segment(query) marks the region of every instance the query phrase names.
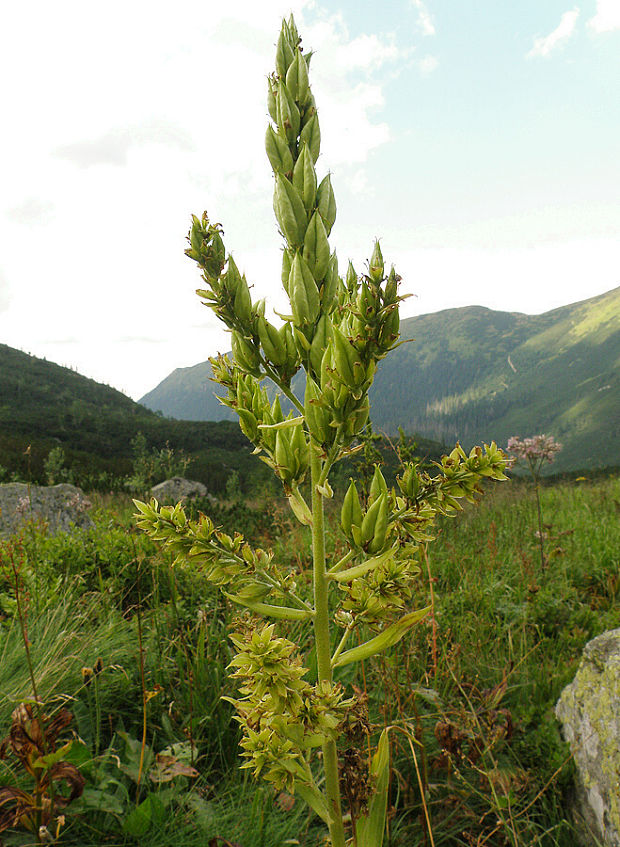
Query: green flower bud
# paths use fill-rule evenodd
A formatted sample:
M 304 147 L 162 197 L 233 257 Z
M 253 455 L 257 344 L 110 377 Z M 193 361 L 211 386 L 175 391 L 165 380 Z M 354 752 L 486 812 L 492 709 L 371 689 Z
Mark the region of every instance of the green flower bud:
M 286 24 L 283 24 L 278 40 L 276 50 L 276 69 L 278 76 L 284 79 L 291 64 L 294 58 L 294 50 L 290 43 L 290 36 L 285 28 Z
M 363 547 L 374 538 L 378 520 L 384 521 L 382 515 L 385 510 L 385 523 L 387 520 L 387 495 L 381 495 L 377 500 L 372 503 L 363 518 L 361 529 L 361 543 Z
M 385 287 L 383 298 L 385 304 L 388 305 L 397 302 L 398 290 L 398 282 L 400 281 L 400 277 L 396 273 L 393 265 L 392 265 Z
M 274 76 L 268 76 L 268 91 L 267 100 L 268 112 L 272 120 L 276 123 L 278 119 L 277 114 L 277 102 L 276 98 L 277 90 L 277 81 Z
M 296 138 L 300 129 L 300 115 L 299 110 L 292 97 L 285 83 L 281 81 L 278 86 L 277 98 L 276 99 L 278 119 L 277 122 L 280 132 L 284 133 L 289 142 L 293 142 Z
M 292 247 L 302 247 L 307 225 L 307 215 L 301 197 L 290 181 L 279 172 L 276 176 L 274 195 L 274 211 L 282 233 Z
M 274 172 L 286 174 L 291 173 L 293 169 L 293 158 L 286 139 L 278 133 L 269 125 L 266 132 L 265 145 L 268 158 Z
M 293 471 L 294 479 L 299 483 L 304 479 L 309 467 L 309 452 L 307 439 L 302 425 L 298 425 L 293 430 L 290 443 L 293 460 Z
M 245 276 L 240 277 L 234 297 L 234 310 L 237 317 L 244 327 L 249 327 L 252 321 L 253 314 L 251 298 L 248 285 Z
M 357 388 L 362 383 L 364 374 L 363 365 L 358 353 L 353 346 L 337 326 L 333 328 L 334 348 L 335 375 L 339 382 L 346 386 L 354 393 L 353 389 Z
M 239 422 L 241 430 L 252 443 L 257 444 L 259 437 L 259 432 L 256 418 L 252 412 L 244 408 L 237 408 L 236 411 L 239 417 Z
M 314 212 L 308 225 L 304 239 L 303 256 L 307 263 L 316 281 L 323 280 L 328 268 L 330 256 L 329 244 L 323 220 L 318 212 Z
M 310 350 L 310 362 L 315 374 L 319 374 L 324 353 L 332 336 L 332 327 L 331 322 L 324 312 L 320 317 L 316 327 Z
M 340 284 L 340 279 L 338 275 L 338 262 L 335 250 L 330 257 L 321 296 L 321 300 L 324 308 L 329 312 L 333 311 L 336 305 L 338 292 Z
M 369 503 L 373 502 L 382 494 L 387 494 L 387 485 L 384 477 L 378 465 L 375 469 L 371 483 L 369 494 Z
M 258 335 L 266 358 L 273 364 L 277 366 L 285 365 L 287 359 L 287 354 L 284 341 L 277 328 L 261 316 L 258 320 Z
M 345 283 L 348 291 L 353 294 L 357 291 L 358 283 L 358 277 L 354 267 L 351 261 L 349 261 L 346 276 Z
M 354 526 L 361 528 L 362 522 L 362 512 L 358 494 L 355 484 L 352 481 L 345 495 L 341 511 L 341 526 L 346 536 L 351 538 L 352 528 Z
M 293 98 L 301 105 L 305 106 L 309 93 L 309 88 L 308 69 L 302 53 L 298 48 L 295 53 L 295 57 L 288 69 L 286 76 L 286 84 Z
M 290 429 L 281 429 L 276 431 L 276 436 L 274 457 L 279 475 L 283 481 L 288 483 L 293 479 L 295 466 L 295 462 L 291 448 L 290 439 Z
M 316 321 L 320 308 L 319 294 L 316 284 L 307 264 L 300 254 L 296 252 L 291 271 L 288 289 L 294 318 L 297 325 L 312 324 Z
M 258 377 L 260 374 L 260 361 L 255 347 L 251 344 L 237 331 L 232 331 L 231 336 L 231 343 L 233 358 L 236 365 L 243 371 Z
M 374 282 L 379 283 L 382 281 L 384 273 L 384 263 L 378 239 L 374 247 L 373 253 L 370 260 L 369 267 L 369 273 L 370 279 Z
M 329 417 L 326 411 L 320 403 L 320 394 L 319 389 L 312 377 L 308 376 L 306 380 L 304 411 L 307 426 L 310 433 L 317 442 L 322 445 L 330 442 L 334 433 L 334 429 L 329 427 Z
M 321 182 L 317 191 L 317 209 L 323 220 L 328 237 L 330 233 L 336 218 L 336 205 L 335 198 L 329 173 Z
M 306 144 L 310 153 L 314 164 L 316 164 L 320 150 L 321 137 L 318 117 L 315 113 L 305 122 L 300 135 L 300 144 Z
M 285 346 L 286 354 L 286 371 L 289 380 L 297 371 L 300 365 L 300 359 L 298 355 L 291 325 L 287 322 L 279 330 L 281 337 Z
M 317 181 L 314 166 L 311 155 L 306 144 L 302 144 L 299 156 L 294 166 L 292 182 L 302 199 L 306 211 L 309 212 L 315 205 L 317 186 Z

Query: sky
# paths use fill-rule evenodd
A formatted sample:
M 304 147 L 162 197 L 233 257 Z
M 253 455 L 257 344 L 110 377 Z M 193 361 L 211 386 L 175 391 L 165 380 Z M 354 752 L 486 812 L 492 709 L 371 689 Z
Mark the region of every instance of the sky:
M 310 73 L 323 135 L 318 178 L 330 171 L 339 212 L 330 240 L 344 271 L 349 257 L 361 273 L 378 237 L 386 260 L 403 277 L 403 317 L 468 305 L 535 314 L 600 294 L 620 285 L 620 0 L 385 0 L 381 3 L 327 0 L 175 0 L 109 0 L 104 5 L 75 0 L 33 0 L 4 6 L 0 43 L 2 133 L 0 137 L 0 342 L 66 366 L 139 399 L 176 368 L 190 366 L 230 347 L 229 338 L 193 292 L 202 284 L 196 267 L 183 253 L 192 212 L 222 223 L 226 245 L 251 283 L 253 298 L 267 297 L 268 309 L 287 312 L 280 280 L 281 246 L 272 209 L 273 176 L 264 151 L 267 76 L 272 70 L 281 17 L 293 11 L 306 50 L 314 50 Z

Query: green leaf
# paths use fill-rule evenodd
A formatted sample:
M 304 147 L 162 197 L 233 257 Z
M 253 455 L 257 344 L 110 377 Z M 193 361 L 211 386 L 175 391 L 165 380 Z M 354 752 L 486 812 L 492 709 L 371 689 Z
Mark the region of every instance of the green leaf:
M 284 429 L 296 426 L 304 421 L 304 416 L 296 416 L 298 417 L 288 418 L 280 422 L 272 424 L 262 424 L 258 425 L 258 429 L 262 429 L 277 430 Z
M 367 642 L 340 654 L 333 663 L 333 667 L 340 667 L 355 661 L 361 661 L 387 649 L 395 644 L 400 640 L 410 627 L 422 620 L 429 613 L 431 606 L 411 612 L 386 628 L 378 635 Z
M 127 834 L 138 838 L 144 836 L 152 826 L 157 826 L 161 824 L 165 817 L 165 808 L 162 802 L 158 796 L 154 794 L 149 794 L 146 799 L 130 812 L 123 824 L 123 829 Z
M 233 602 L 243 606 L 261 615 L 278 619 L 295 620 L 307 620 L 313 616 L 313 612 L 310 610 L 271 605 L 260 602 L 247 599 L 240 596 L 223 592 L 225 596 Z
M 389 751 L 388 728 L 385 728 L 381 735 L 376 752 L 372 759 L 370 772 L 375 784 L 375 791 L 369 803 L 368 814 L 358 819 L 356 823 L 356 838 L 358 845 L 365 847 L 382 847 L 386 822 L 387 800 L 389 781 Z
M 334 573 L 328 572 L 328 577 L 340 583 L 348 583 L 383 564 L 395 555 L 398 545 L 395 545 L 380 555 L 367 559 L 358 565 L 339 572 Z
M 295 785 L 295 791 L 315 812 L 329 827 L 332 823 L 332 819 L 329 812 L 325 798 L 316 785 L 311 785 L 298 781 Z

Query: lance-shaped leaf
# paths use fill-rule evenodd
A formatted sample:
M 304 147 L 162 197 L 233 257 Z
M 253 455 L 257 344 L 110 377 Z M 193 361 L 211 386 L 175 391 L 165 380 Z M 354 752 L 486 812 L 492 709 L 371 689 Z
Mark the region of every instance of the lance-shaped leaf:
M 328 572 L 329 577 L 340 584 L 349 583 L 383 564 L 393 557 L 398 549 L 398 545 L 395 545 L 380 555 L 372 557 L 357 565 L 347 569 L 334 573 Z
M 257 427 L 261 429 L 278 430 L 292 428 L 297 426 L 304 421 L 304 416 L 296 416 L 298 417 L 288 418 L 273 424 L 261 424 Z
M 431 606 L 411 612 L 386 628 L 380 634 L 366 642 L 339 655 L 333 663 L 333 667 L 340 667 L 356 661 L 361 661 L 387 649 L 397 643 L 412 626 L 422 620 L 429 613 Z
M 274 211 L 279 225 L 283 234 L 291 246 L 302 247 L 307 225 L 307 214 L 300 195 L 290 181 L 283 174 L 277 173 L 274 192 Z
M 389 765 L 390 759 L 389 750 L 388 727 L 381 734 L 376 752 L 372 759 L 370 773 L 375 789 L 374 793 L 370 800 L 367 814 L 360 816 L 356 822 L 356 843 L 365 847 L 382 847 L 385 832 L 389 779 Z
M 236 604 L 243 606 L 256 613 L 264 616 L 278 619 L 293 620 L 306 620 L 314 616 L 311 610 L 271 605 L 245 598 L 241 596 L 223 592 L 226 597 Z
M 295 791 L 329 827 L 332 823 L 332 819 L 330 815 L 325 797 L 315 785 L 310 785 L 299 780 L 295 784 Z

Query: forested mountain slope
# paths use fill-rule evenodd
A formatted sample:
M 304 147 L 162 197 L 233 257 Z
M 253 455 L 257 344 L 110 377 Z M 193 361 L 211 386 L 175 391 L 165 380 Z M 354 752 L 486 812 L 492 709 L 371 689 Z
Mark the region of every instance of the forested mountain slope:
M 465 445 L 493 438 L 504 445 L 511 435 L 525 436 L 541 432 L 555 435 L 565 446 L 554 464 L 558 470 L 619 465 L 620 445 L 620 287 L 602 295 L 538 315 L 501 312 L 477 306 L 458 308 L 403 320 L 401 328 L 402 338 L 408 341 L 381 362 L 370 394 L 374 427 L 393 434 L 401 425 L 406 431 L 449 444 L 458 439 Z M 208 361 L 189 368 L 177 369 L 140 401 L 147 406 L 171 416 L 201 420 L 221 420 L 233 417 L 231 412 L 217 401 Z

